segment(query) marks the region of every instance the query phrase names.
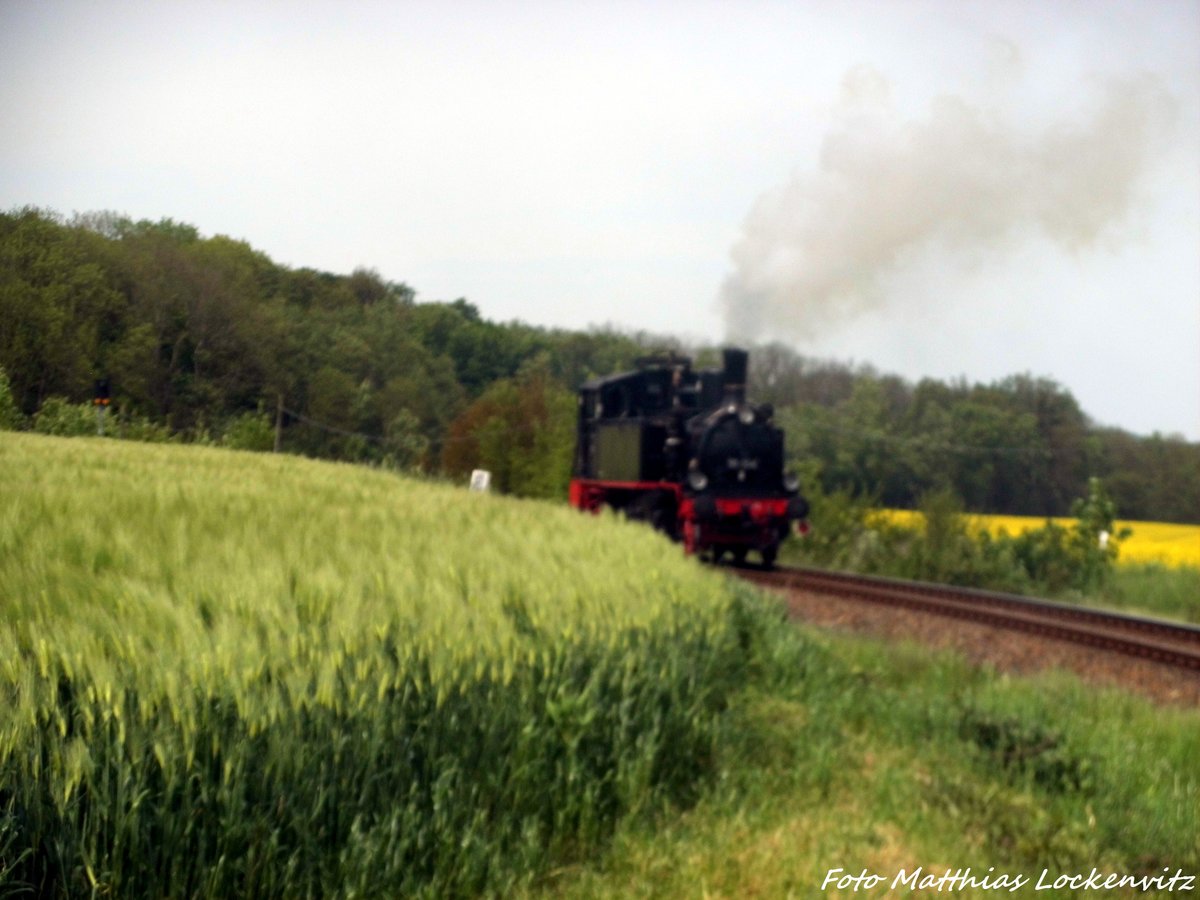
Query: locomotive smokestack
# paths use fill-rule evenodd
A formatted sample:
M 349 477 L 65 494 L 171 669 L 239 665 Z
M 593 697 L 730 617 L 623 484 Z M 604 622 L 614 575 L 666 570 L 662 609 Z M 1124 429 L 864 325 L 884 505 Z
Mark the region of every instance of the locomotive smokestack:
M 748 351 L 736 348 L 725 348 L 723 352 L 723 362 L 724 402 L 742 403 L 745 398 L 746 381 L 748 364 Z

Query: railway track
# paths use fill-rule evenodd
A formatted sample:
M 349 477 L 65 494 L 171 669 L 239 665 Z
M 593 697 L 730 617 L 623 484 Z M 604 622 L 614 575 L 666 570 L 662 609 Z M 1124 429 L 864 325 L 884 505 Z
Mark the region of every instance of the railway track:
M 1200 673 L 1200 631 L 1198 627 L 990 591 L 805 568 L 781 568 L 769 571 L 746 569 L 731 570 L 744 579 L 773 589 L 794 589 L 848 597 L 1022 631 L 1136 657 Z

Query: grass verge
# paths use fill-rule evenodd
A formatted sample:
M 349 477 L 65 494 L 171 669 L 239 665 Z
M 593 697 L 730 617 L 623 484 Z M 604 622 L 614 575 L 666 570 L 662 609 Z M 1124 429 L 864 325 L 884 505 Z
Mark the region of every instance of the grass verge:
M 1119 565 L 1095 597 L 1098 604 L 1128 611 L 1136 614 L 1165 617 L 1200 625 L 1200 567 L 1186 566 L 1165 566 L 1157 563 L 1145 564 L 1130 564 Z
M 1015 892 L 967 884 L 952 891 L 955 896 L 1095 896 L 1095 891 L 1052 886 L 1059 879 L 1098 871 L 1139 878 L 1181 872 L 1200 877 L 1200 758 L 1200 712 L 1162 709 L 1117 691 L 1100 691 L 1060 672 L 1017 679 L 970 667 L 952 655 L 858 638 L 836 637 L 801 628 L 781 630 L 759 681 L 734 699 L 717 753 L 719 767 L 714 789 L 687 813 L 635 819 L 623 827 L 603 864 L 562 869 L 529 894 L 538 897 L 672 897 L 941 896 L 937 889 L 916 890 L 900 879 L 920 870 L 922 878 L 970 869 L 974 878 L 1028 880 Z M 882 878 L 875 886 L 837 890 L 837 878 L 864 873 Z M 1117 896 L 1179 896 L 1179 891 L 1113 893 Z M 1052 887 L 1037 891 L 1038 879 Z

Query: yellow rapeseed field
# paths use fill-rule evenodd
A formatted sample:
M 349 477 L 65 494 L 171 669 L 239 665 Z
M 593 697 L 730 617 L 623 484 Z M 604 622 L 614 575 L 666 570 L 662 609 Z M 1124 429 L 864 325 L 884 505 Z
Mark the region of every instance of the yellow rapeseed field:
M 1159 563 L 1172 566 L 1200 566 L 1200 525 L 1118 520 L 1116 524 L 1118 531 L 1127 528 L 1131 531 L 1130 537 L 1121 542 L 1118 563 Z M 967 519 L 972 527 L 998 536 L 1002 531 L 1014 535 L 1045 526 L 1047 519 L 1043 517 L 996 515 L 968 515 Z M 905 510 L 881 510 L 884 520 L 898 525 L 915 526 L 921 522 L 920 512 Z M 1051 518 L 1052 523 L 1065 527 L 1073 527 L 1075 520 L 1070 518 Z

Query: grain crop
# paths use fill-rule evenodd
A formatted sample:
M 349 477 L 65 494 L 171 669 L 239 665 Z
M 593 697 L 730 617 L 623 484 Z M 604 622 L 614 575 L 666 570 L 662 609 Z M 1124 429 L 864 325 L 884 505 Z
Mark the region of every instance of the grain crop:
M 707 770 L 721 710 L 742 676 L 739 597 L 659 538 L 633 525 L 549 505 L 488 496 L 356 467 L 206 448 L 0 433 L 0 895 L 26 888 L 39 896 L 111 895 L 137 897 L 449 895 L 502 890 L 552 861 L 602 841 L 616 819 L 663 798 L 686 799 Z

